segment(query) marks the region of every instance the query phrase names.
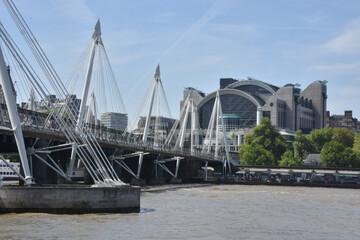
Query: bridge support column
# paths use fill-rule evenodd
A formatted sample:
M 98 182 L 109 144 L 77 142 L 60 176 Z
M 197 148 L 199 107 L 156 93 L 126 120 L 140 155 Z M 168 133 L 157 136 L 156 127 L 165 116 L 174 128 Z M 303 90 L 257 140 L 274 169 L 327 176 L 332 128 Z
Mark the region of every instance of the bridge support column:
M 67 176 L 71 179 L 72 174 L 75 161 L 77 150 L 78 145 L 75 143 L 74 142 L 71 154 L 70 162 L 69 165 L 68 174 Z
M 180 159 L 178 156 L 176 159 L 176 168 L 174 176 L 174 178 L 177 178 L 179 167 L 180 163 Z
M 262 111 L 260 107 L 258 107 L 257 110 L 257 125 L 260 125 L 262 116 Z
M 16 104 L 15 99 L 11 85 L 11 81 L 8 73 L 6 67 L 5 61 L 3 56 L 1 46 L 0 49 L 0 80 L 3 87 L 3 90 L 11 124 L 14 134 L 21 161 L 24 170 L 25 178 L 25 184 L 32 184 L 33 182 L 32 177 L 30 173 L 29 163 L 27 158 L 24 140 L 22 132 L 21 124 L 20 122 Z
M 143 160 L 144 154 L 145 153 L 140 153 L 139 158 L 137 173 L 136 178 L 138 179 L 140 178 L 140 174 Z

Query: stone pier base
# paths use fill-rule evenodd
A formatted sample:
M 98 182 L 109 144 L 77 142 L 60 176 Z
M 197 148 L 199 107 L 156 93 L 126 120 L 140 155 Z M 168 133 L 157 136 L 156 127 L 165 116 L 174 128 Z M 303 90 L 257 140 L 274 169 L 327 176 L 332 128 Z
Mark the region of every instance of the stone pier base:
M 140 188 L 127 186 L 108 188 L 99 188 L 84 186 L 73 186 L 54 186 L 50 187 L 28 186 L 23 187 L 19 186 L 4 186 L 0 187 L 0 213 L 8 213 L 13 212 L 17 213 L 28 212 L 51 213 L 76 214 L 89 213 L 113 213 L 136 212 L 140 212 Z

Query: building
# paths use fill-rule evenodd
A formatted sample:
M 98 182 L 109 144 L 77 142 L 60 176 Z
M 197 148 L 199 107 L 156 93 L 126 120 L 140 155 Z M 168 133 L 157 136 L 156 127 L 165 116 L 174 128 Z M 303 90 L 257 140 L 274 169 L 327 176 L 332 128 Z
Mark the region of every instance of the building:
M 166 138 L 176 120 L 175 119 L 161 116 L 157 117 L 155 116 L 151 116 L 150 119 L 148 136 L 153 139 L 155 135 L 163 136 L 160 138 L 164 139 Z M 132 131 L 133 134 L 140 137 L 143 135 L 146 122 L 146 117 L 144 116 L 140 116 L 140 118 L 138 122 L 138 125 L 136 129 Z
M 101 122 L 105 127 L 117 130 L 123 131 L 127 128 L 128 120 L 128 115 L 123 113 L 110 112 L 106 112 L 101 114 Z
M 330 111 L 327 111 L 326 114 L 326 126 L 333 127 L 345 128 L 350 130 L 354 132 L 360 132 L 360 122 L 357 118 L 353 118 L 352 111 L 350 110 L 346 110 L 344 113 L 344 115 L 334 115 L 330 116 Z
M 226 134 L 231 151 L 237 151 L 237 146 L 244 142 L 244 136 L 252 131 L 253 126 L 260 124 L 261 118 L 268 117 L 272 123 L 279 129 L 281 133 L 294 135 L 297 130 L 301 129 L 304 133 L 308 133 L 313 129 L 319 129 L 326 126 L 326 108 L 327 90 L 326 81 L 315 81 L 303 90 L 300 89 L 298 84 L 288 84 L 282 87 L 278 87 L 253 78 L 248 77 L 246 80 L 238 80 L 231 78 L 224 78 L 220 79 L 220 89 L 209 94 L 205 95 L 193 93 L 198 97 L 194 101 L 198 127 L 204 130 L 209 128 L 209 123 L 217 93 L 219 92 Z M 192 89 L 188 88 L 184 90 L 184 101 L 187 92 Z

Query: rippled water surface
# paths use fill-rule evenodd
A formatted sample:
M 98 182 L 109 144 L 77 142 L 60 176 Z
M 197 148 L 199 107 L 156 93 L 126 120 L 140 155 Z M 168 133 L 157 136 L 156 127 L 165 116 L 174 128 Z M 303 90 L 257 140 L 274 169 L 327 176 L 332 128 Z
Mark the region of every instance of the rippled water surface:
M 134 214 L 99 214 L 77 215 L 25 214 L 12 214 L 0 215 L 0 239 L 146 239 L 360 239 L 360 190 L 344 189 L 290 187 L 227 185 L 190 188 L 185 188 L 155 192 L 143 192 L 141 196 L 141 212 Z

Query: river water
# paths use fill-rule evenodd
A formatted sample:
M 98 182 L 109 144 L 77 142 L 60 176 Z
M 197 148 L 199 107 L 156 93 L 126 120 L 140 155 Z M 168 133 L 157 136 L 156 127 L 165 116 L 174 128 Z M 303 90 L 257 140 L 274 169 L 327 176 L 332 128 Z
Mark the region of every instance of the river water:
M 15 239 L 303 239 L 360 239 L 360 190 L 346 189 L 264 186 L 217 185 L 215 186 L 180 188 L 161 191 L 142 192 L 141 199 L 141 212 L 132 214 L 98 214 L 76 215 L 28 214 L 12 214 L 0 215 L 0 240 Z

